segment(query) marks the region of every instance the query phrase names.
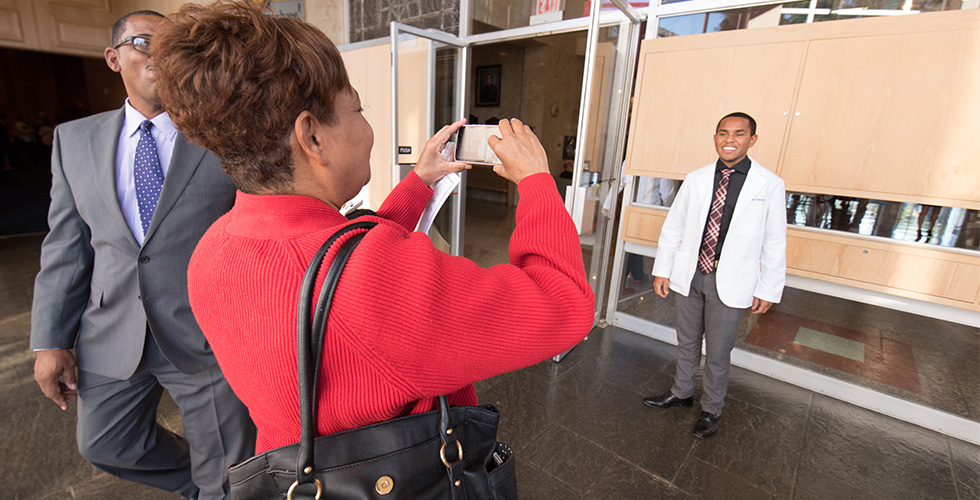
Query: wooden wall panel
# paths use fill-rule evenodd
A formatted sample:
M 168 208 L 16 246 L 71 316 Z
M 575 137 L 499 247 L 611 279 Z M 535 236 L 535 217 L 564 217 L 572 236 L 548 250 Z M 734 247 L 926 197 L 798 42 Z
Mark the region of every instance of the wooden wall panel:
M 390 44 L 385 43 L 341 52 L 352 85 L 358 91 L 365 117 L 372 126 L 374 133 L 374 143 L 371 156 L 372 177 L 365 195 L 363 208 L 378 209 L 395 184 L 401 179 L 392 179 L 391 88 Z M 400 65 L 399 72 L 399 144 L 412 146 L 412 155 L 399 155 L 399 162 L 414 162 L 428 136 L 425 132 L 427 99 L 425 93 L 427 88 L 426 75 L 426 50 L 428 42 L 418 40 L 401 44 L 399 54 Z
M 759 141 L 750 154 L 785 178 L 789 190 L 980 209 L 980 172 L 970 161 L 974 155 L 972 124 L 980 109 L 980 10 L 966 10 L 742 30 L 643 41 L 633 115 L 627 151 L 627 174 L 676 178 L 716 158 L 709 137 L 719 116 L 738 108 L 755 116 L 759 124 Z
M 24 31 L 21 19 L 20 12 L 16 9 L 0 7 L 0 40 L 24 43 Z
M 38 46 L 38 35 L 34 11 L 31 0 L 0 0 L 0 46 L 21 49 L 32 49 Z
M 408 41 L 400 42 L 398 51 L 399 57 L 398 67 L 399 75 L 398 92 L 399 120 L 398 145 L 411 147 L 411 154 L 398 154 L 398 162 L 402 164 L 413 164 L 418 161 L 420 150 L 430 135 L 427 129 L 429 109 L 432 109 L 428 93 L 428 61 L 431 43 L 427 40 L 418 38 Z M 390 67 L 386 72 L 375 74 L 373 78 L 385 78 L 390 80 Z M 390 117 L 385 123 L 390 124 Z M 385 60 L 390 60 L 390 54 Z
M 814 239 L 801 240 L 790 232 L 787 237 L 787 268 L 831 275 L 839 275 L 843 266 L 847 247 L 824 240 Z
M 743 111 L 755 117 L 759 125 L 759 140 L 749 154 L 770 170 L 776 170 L 805 43 L 800 41 L 759 45 L 754 38 L 742 38 L 711 47 L 689 47 L 669 39 L 644 40 L 642 47 L 633 116 L 627 149 L 626 172 L 630 174 L 681 179 L 688 173 L 717 159 L 712 139 L 718 120 L 728 112 Z
M 39 35 L 39 49 L 43 51 L 102 58 L 105 49 L 111 42 L 111 27 L 118 16 L 112 11 L 107 0 L 35 0 L 34 4 Z
M 795 191 L 980 209 L 980 169 L 975 165 L 975 123 L 980 107 L 980 9 L 743 30 L 643 41 L 625 171 L 629 174 L 676 179 L 716 158 L 710 139 L 718 117 L 737 108 L 754 115 L 759 123 L 759 141 L 750 154 L 785 178 L 788 190 Z M 792 274 L 953 306 L 980 311 L 980 253 L 951 249 L 934 249 L 887 240 L 789 227 L 787 261 Z M 654 216 L 648 209 L 628 206 L 624 211 L 622 239 L 655 246 L 661 226 L 643 221 Z
M 374 46 L 341 52 L 352 86 L 358 91 L 365 118 L 372 126 L 374 133 L 374 143 L 371 154 L 371 166 L 372 176 L 368 186 L 364 208 L 377 210 L 392 188 L 391 108 L 390 47 L 387 43 Z
M 659 235 L 668 212 L 664 209 L 656 209 L 627 206 L 624 212 L 624 216 L 622 224 L 622 239 L 626 241 L 652 246 L 656 246 Z
M 976 140 L 975 125 L 980 109 L 980 20 L 974 30 L 897 34 L 817 40 L 810 43 L 802 82 L 784 158 L 780 172 L 790 189 L 833 194 L 841 189 L 866 193 L 864 197 L 911 201 L 929 200 L 934 204 L 980 208 L 980 170 L 976 166 Z
M 789 227 L 788 231 L 787 256 L 788 273 L 815 278 L 867 289 L 963 308 L 978 310 L 977 301 L 980 297 L 980 256 L 959 250 L 944 250 L 918 247 L 913 245 L 866 237 L 829 235 L 825 232 Z

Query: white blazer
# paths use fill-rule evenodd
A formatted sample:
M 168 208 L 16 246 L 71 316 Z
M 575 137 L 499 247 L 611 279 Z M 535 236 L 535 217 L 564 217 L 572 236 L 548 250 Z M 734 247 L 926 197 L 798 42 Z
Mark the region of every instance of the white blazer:
M 786 230 L 785 185 L 782 179 L 750 158 L 752 163 L 736 203 L 718 265 L 716 278 L 718 293 L 723 303 L 732 308 L 751 308 L 753 297 L 775 303 L 780 301 L 785 282 L 786 264 Z M 669 289 L 686 296 L 690 293 L 690 284 L 696 271 L 699 251 L 714 188 L 715 162 L 687 175 L 674 200 L 660 234 L 657 253 L 652 273 L 656 276 L 669 278 Z

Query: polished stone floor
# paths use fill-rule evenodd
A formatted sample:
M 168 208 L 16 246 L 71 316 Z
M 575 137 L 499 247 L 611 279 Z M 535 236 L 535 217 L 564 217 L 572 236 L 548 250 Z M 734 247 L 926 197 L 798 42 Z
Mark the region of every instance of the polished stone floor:
M 972 420 L 980 422 L 980 328 L 964 325 L 793 288 L 785 288 L 781 302 L 773 306 L 769 313 L 761 316 L 745 314 L 740 325 L 737 347 L 778 360 Z M 626 277 L 622 286 L 629 291 L 621 296 L 616 310 L 657 323 L 673 327 L 675 323 L 673 296 L 663 299 L 654 295 L 648 280 L 643 286 Z M 644 257 L 646 272 L 652 268 L 653 258 Z
M 673 370 L 673 347 L 635 333 L 609 328 L 597 330 L 560 363 L 548 361 L 476 384 L 481 402 L 497 404 L 503 414 L 499 438 L 516 448 L 521 499 L 831 499 L 980 499 L 980 447 L 973 445 L 738 368 L 734 369 L 720 434 L 704 442 L 690 435 L 700 407 L 657 410 L 644 407 L 641 398 L 669 387 Z M 32 379 L 33 355 L 28 348 L 32 279 L 37 270 L 41 235 L 0 237 L 0 382 L 3 388 L 0 425 L 5 431 L 0 446 L 3 465 L 0 475 L 0 499 L 175 499 L 176 495 L 121 481 L 99 472 L 79 457 L 74 441 L 74 413 L 63 412 L 43 397 Z M 165 399 L 160 410 L 161 423 L 178 431 L 181 425 L 172 402 Z M 482 258 L 497 259 L 501 250 L 486 250 Z M 490 216 L 488 211 L 472 210 L 473 215 Z M 473 229 L 474 240 L 485 240 Z

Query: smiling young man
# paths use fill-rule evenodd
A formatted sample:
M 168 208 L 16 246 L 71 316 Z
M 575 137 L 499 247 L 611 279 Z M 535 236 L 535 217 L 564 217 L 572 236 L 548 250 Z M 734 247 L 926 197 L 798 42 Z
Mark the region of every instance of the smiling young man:
M 232 392 L 189 308 L 186 270 L 192 252 L 209 225 L 231 208 L 236 190 L 213 153 L 191 144 L 179 133 L 160 102 L 150 45 L 164 16 L 152 11 L 137 11 L 121 18 L 113 27 L 111 46 L 105 49 L 105 63 L 122 77 L 128 97 L 122 108 L 59 125 L 54 134 L 49 232 L 42 245 L 41 270 L 36 278 L 31 327 L 31 348 L 36 351 L 35 378 L 44 394 L 63 410 L 77 397 L 77 438 L 80 454 L 96 467 L 118 477 L 176 492 L 187 498 L 221 500 L 228 494 L 227 467 L 253 454 L 255 430 L 245 408 Z M 157 424 L 156 411 L 165 389 L 180 408 L 183 437 Z
M 757 141 L 755 119 L 744 113 L 735 112 L 719 120 L 713 140 L 719 160 L 687 175 L 671 207 L 659 237 L 658 250 L 653 269 L 655 293 L 666 299 L 670 290 L 675 291 L 678 342 L 675 379 L 671 390 L 643 399 L 651 407 L 693 406 L 694 377 L 700 363 L 702 338 L 706 353 L 701 401 L 701 414 L 694 428 L 695 437 L 710 438 L 717 433 L 728 385 L 731 352 L 734 347 L 742 314 L 749 307 L 753 314 L 762 314 L 780 300 L 785 281 L 786 251 L 785 189 L 783 180 L 748 157 L 748 151 Z

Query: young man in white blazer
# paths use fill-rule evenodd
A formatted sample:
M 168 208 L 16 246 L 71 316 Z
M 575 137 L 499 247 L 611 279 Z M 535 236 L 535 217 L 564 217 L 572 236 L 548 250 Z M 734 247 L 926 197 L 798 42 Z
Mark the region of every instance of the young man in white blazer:
M 655 292 L 666 299 L 670 289 L 675 292 L 678 343 L 674 384 L 670 391 L 643 399 L 650 407 L 693 406 L 694 377 L 700 363 L 702 338 L 705 343 L 705 362 L 701 403 L 702 411 L 694 429 L 694 436 L 704 439 L 717 434 L 728 385 L 731 352 L 734 347 L 742 314 L 749 307 L 753 314 L 761 314 L 780 301 L 785 281 L 786 257 L 786 230 L 785 189 L 783 180 L 748 156 L 748 151 L 757 141 L 755 119 L 744 113 L 732 113 L 719 120 L 713 139 L 719 160 L 687 175 L 674 200 L 660 234 L 653 271 Z

